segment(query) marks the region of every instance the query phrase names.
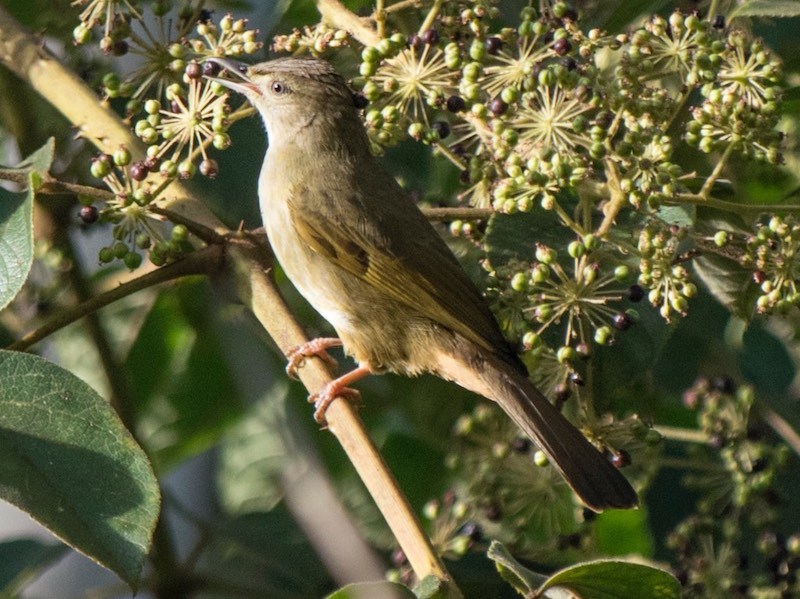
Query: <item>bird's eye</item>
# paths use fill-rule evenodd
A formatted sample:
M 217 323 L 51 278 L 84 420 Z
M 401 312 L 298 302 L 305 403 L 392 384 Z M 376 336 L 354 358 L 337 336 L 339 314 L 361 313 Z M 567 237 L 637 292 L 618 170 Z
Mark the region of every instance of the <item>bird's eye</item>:
M 277 95 L 285 93 L 287 89 L 285 85 L 279 81 L 272 81 L 270 88 L 273 93 Z

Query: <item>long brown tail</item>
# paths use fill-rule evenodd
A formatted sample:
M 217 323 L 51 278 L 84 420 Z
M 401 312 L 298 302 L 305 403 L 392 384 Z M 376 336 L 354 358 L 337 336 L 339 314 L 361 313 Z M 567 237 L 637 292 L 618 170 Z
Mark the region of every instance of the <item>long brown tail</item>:
M 542 449 L 586 506 L 596 511 L 613 508 L 623 509 L 637 507 L 638 501 L 636 493 L 624 476 L 547 400 L 519 369 L 470 343 L 460 345 L 457 358 L 451 352 L 447 359 L 438 359 L 438 375 L 457 382 L 462 386 L 496 401 L 524 433 Z
M 483 375 L 486 384 L 495 391 L 493 398 L 523 431 L 543 450 L 583 502 L 590 508 L 596 511 L 612 508 L 622 509 L 635 507 L 638 503 L 637 495 L 625 477 L 547 400 L 529 380 L 502 363 L 497 369 L 487 368 Z

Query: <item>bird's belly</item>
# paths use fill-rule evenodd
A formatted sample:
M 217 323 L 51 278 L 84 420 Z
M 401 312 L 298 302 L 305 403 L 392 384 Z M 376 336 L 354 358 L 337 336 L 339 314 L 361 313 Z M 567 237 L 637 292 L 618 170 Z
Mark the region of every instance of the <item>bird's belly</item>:
M 264 225 L 275 255 L 287 276 L 306 299 L 334 328 L 344 345 L 345 351 L 359 362 L 375 371 L 385 370 L 414 375 L 427 370 L 428 364 L 416 364 L 413 349 L 421 343 L 429 343 L 432 323 L 412 307 L 397 302 L 364 281 L 332 263 L 325 257 L 311 250 L 295 231 L 287 211 L 271 206 L 268 214 L 264 214 Z

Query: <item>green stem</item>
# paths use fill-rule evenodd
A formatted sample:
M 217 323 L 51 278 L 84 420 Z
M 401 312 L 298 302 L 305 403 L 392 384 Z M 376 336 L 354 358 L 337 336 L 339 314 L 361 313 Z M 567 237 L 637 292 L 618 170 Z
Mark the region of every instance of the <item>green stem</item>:
M 710 207 L 729 212 L 745 215 L 773 212 L 800 212 L 800 205 L 794 204 L 742 204 L 718 199 L 710 197 L 707 198 L 698 194 L 682 193 L 676 195 L 672 198 L 664 200 L 665 203 L 674 204 L 688 203 Z
M 425 19 L 421 25 L 418 32 L 420 36 L 426 31 L 432 28 L 435 20 L 438 16 L 443 4 L 443 0 L 435 0 L 430 10 Z
M 443 143 L 438 140 L 435 144 L 436 151 L 440 152 L 443 156 L 452 162 L 455 166 L 461 170 L 465 170 L 465 166 L 462 160 L 454 153 Z
M 665 438 L 670 440 L 700 444 L 704 445 L 708 443 L 708 437 L 703 431 L 679 427 L 675 427 L 664 425 L 660 425 L 653 428 Z
M 699 192 L 698 195 L 707 199 L 709 197 L 714 184 L 720 176 L 727 161 L 734 148 L 734 142 L 731 142 L 726 148 L 716 165 Z

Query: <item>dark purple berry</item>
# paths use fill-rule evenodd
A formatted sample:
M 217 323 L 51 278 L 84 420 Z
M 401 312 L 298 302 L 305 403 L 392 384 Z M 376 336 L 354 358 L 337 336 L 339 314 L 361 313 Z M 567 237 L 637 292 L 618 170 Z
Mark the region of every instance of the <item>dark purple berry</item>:
M 423 42 L 422 38 L 416 33 L 413 33 L 408 39 L 407 44 L 409 48 L 413 48 L 418 50 L 422 48 Z
M 488 107 L 491 112 L 496 116 L 500 116 L 506 112 L 508 108 L 508 104 L 501 99 L 499 96 L 490 101 Z
M 502 509 L 499 504 L 495 502 L 491 502 L 486 506 L 484 510 L 484 514 L 487 519 L 492 522 L 499 522 L 502 518 Z
M 716 29 L 724 29 L 725 27 L 725 16 L 721 14 L 717 14 L 714 18 L 712 26 Z
M 736 390 L 736 384 L 730 377 L 724 376 L 715 376 L 710 379 L 709 384 L 711 389 L 727 394 L 733 394 Z
M 356 108 L 360 110 L 365 108 L 369 104 L 369 100 L 365 97 L 363 93 L 357 93 L 353 95 L 353 103 Z
M 564 38 L 560 38 L 553 43 L 553 49 L 556 54 L 560 56 L 565 56 L 572 48 L 572 46 L 568 39 Z
M 150 171 L 155 170 L 159 163 L 158 160 L 155 156 L 148 156 L 142 163 L 147 170 Z
M 571 395 L 571 391 L 568 385 L 564 383 L 558 383 L 555 387 L 553 393 L 553 397 L 556 403 L 556 405 L 560 407 Z
M 221 69 L 220 65 L 218 63 L 210 61 L 205 61 L 202 66 L 202 72 L 203 76 L 210 77 L 216 77 L 220 73 Z
M 436 29 L 432 28 L 425 31 L 420 37 L 422 42 L 428 45 L 435 45 L 439 40 L 439 33 Z
M 445 121 L 437 121 L 431 124 L 431 128 L 437 132 L 440 139 L 444 139 L 449 136 L 450 132 L 450 128 L 449 124 Z
M 560 60 L 560 64 L 569 71 L 575 70 L 577 66 L 575 59 L 569 56 L 565 56 Z
M 185 70 L 185 75 L 190 79 L 195 80 L 200 79 L 203 73 L 203 67 L 199 63 L 191 62 L 186 65 Z
M 502 47 L 502 40 L 497 37 L 487 37 L 484 43 L 485 48 L 488 53 L 492 55 L 496 55 Z
M 585 385 L 585 381 L 581 375 L 576 372 L 570 372 L 569 377 L 570 381 L 575 385 L 581 387 Z
M 612 323 L 614 327 L 618 330 L 623 331 L 627 330 L 633 325 L 633 320 L 630 315 L 624 312 L 621 312 L 614 315 L 612 319 Z
M 623 449 L 616 452 L 612 453 L 611 460 L 612 464 L 617 468 L 622 468 L 628 466 L 631 462 L 631 458 L 630 453 Z
M 765 272 L 761 270 L 755 270 L 752 275 L 753 280 L 757 285 L 761 285 L 765 281 L 767 277 Z
M 630 286 L 628 293 L 628 299 L 633 302 L 637 303 L 641 301 L 645 296 L 645 290 L 639 285 L 635 284 Z
M 455 155 L 460 157 L 466 155 L 466 148 L 463 144 L 457 143 L 450 146 L 450 151 Z
M 531 445 L 531 441 L 529 439 L 522 437 L 517 437 L 512 441 L 511 446 L 513 450 L 517 453 L 527 453 L 530 449 Z
M 212 20 L 212 16 L 215 11 L 206 9 L 201 9 L 198 18 L 198 23 L 207 23 Z
M 114 43 L 111 48 L 111 53 L 115 56 L 123 56 L 127 54 L 129 50 L 129 46 L 126 40 L 121 40 Z
M 478 523 L 472 522 L 467 522 L 462 529 L 462 533 L 469 537 L 473 542 L 477 542 L 481 541 L 483 537 L 483 533 L 482 529 Z
M 471 175 L 469 169 L 464 169 L 466 170 L 462 170 L 459 174 L 459 181 L 464 184 L 469 184 L 471 181 Z
M 113 157 L 111 154 L 105 153 L 101 153 L 96 156 L 96 160 L 102 162 L 107 163 L 109 166 L 113 165 Z
M 82 221 L 86 224 L 91 224 L 97 221 L 99 217 L 99 213 L 97 208 L 92 205 L 86 205 L 81 207 L 79 214 Z
M 446 101 L 446 106 L 448 111 L 456 113 L 461 111 L 466 108 L 466 104 L 463 98 L 459 96 L 454 95 L 449 97 Z
M 129 173 L 131 178 L 136 181 L 143 181 L 147 177 L 149 170 L 146 165 L 142 162 L 134 162 L 129 168 Z

